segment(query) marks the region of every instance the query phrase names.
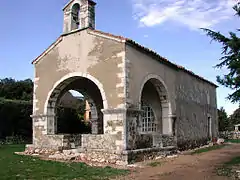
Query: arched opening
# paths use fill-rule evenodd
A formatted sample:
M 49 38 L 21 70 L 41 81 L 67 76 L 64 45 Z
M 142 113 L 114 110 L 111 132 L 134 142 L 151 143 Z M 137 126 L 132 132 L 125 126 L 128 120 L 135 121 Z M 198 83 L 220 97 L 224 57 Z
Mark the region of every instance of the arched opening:
M 71 15 L 71 30 L 79 29 L 80 21 L 80 5 L 77 3 L 72 6 Z
M 155 78 L 150 78 L 150 79 L 146 81 L 142 89 L 141 96 L 141 107 L 142 113 L 140 122 L 141 126 L 141 133 L 146 134 L 168 134 L 172 127 L 172 123 L 171 123 L 169 115 L 171 114 L 170 103 L 168 97 L 167 91 L 165 87 L 162 82 Z
M 101 92 L 96 84 L 87 78 L 83 77 L 78 77 L 74 76 L 66 79 L 57 85 L 52 92 L 48 100 L 47 105 L 47 118 L 48 116 L 47 133 L 50 134 L 89 134 L 87 133 L 96 134 L 103 134 L 103 115 L 101 111 L 104 107 L 103 106 L 103 101 L 102 97 Z
M 156 147 L 163 147 L 170 146 L 174 144 L 173 129 L 173 118 L 171 110 L 171 106 L 168 93 L 166 86 L 159 76 L 155 75 L 150 75 L 145 78 L 141 87 L 139 99 L 139 108 L 141 112 L 138 125 L 139 132 L 138 130 L 139 135 L 136 142 L 137 143 L 136 148 L 138 149 Z
M 59 101 L 56 105 L 56 111 L 57 117 L 56 115 L 57 123 L 57 133 L 60 134 L 89 134 L 92 132 L 91 129 L 91 124 L 89 116 L 85 115 L 92 111 L 89 107 L 89 104 L 87 98 L 79 92 L 74 90 L 69 90 L 61 97 Z

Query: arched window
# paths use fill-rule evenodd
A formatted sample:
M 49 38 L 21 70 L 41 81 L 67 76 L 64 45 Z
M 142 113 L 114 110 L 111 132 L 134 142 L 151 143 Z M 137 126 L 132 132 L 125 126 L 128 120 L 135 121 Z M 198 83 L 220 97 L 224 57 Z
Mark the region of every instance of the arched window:
M 145 103 L 142 103 L 142 110 L 143 112 L 141 122 L 141 132 L 144 133 L 150 133 L 155 132 L 157 131 L 157 127 L 155 115 L 153 111 L 152 107 Z
M 80 10 L 80 5 L 77 3 L 72 6 L 71 17 L 72 18 L 71 23 L 71 30 L 73 30 L 78 29 L 80 24 L 80 19 L 79 21 L 80 17 L 79 18 Z

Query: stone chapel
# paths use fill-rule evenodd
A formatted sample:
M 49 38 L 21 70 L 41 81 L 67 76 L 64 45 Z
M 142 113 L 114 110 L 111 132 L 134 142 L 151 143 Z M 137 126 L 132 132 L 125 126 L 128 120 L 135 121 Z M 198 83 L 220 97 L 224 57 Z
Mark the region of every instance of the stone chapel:
M 26 149 L 48 149 L 60 151 L 69 150 L 81 153 L 93 161 L 100 158 L 107 162 L 120 163 L 129 163 L 164 154 L 170 153 L 178 149 L 185 149 L 205 144 L 214 137 L 218 136 L 217 106 L 216 91 L 217 85 L 174 63 L 151 50 L 130 39 L 104 32 L 95 29 L 95 11 L 96 3 L 91 0 L 71 0 L 63 9 L 64 17 L 63 32 L 56 41 L 51 44 L 45 51 L 32 62 L 34 66 L 34 90 L 32 119 L 33 123 L 33 144 L 27 145 Z M 91 113 L 91 133 L 70 134 L 58 132 L 58 115 L 56 109 L 62 96 L 70 90 L 75 90 L 81 93 L 87 99 Z

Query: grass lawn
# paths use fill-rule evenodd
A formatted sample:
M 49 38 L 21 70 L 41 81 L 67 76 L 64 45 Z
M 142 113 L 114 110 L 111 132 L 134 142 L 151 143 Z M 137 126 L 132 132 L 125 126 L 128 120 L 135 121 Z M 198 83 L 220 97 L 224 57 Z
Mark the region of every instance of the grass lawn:
M 201 148 L 196 150 L 191 153 L 193 155 L 194 154 L 198 154 L 210 151 L 222 148 L 226 146 L 227 145 L 213 145 L 215 146 L 210 146 L 205 148 Z
M 240 139 L 226 139 L 225 141 L 227 142 L 236 143 L 240 143 Z
M 104 180 L 115 176 L 127 174 L 129 172 L 126 170 L 122 170 L 114 169 L 109 167 L 101 168 L 90 167 L 83 163 L 65 163 L 49 161 L 40 160 L 40 159 L 28 156 L 23 156 L 15 155 L 14 152 L 20 152 L 24 150 L 24 145 L 0 145 L 0 180 L 18 180 L 25 179 L 38 180 L 38 179 L 55 180 Z
M 220 176 L 226 176 L 231 177 L 229 176 L 234 176 L 236 175 L 236 171 L 234 173 L 234 169 L 235 170 L 239 170 L 240 164 L 240 156 L 238 156 L 231 159 L 231 160 L 225 163 L 221 166 L 217 168 L 217 174 Z

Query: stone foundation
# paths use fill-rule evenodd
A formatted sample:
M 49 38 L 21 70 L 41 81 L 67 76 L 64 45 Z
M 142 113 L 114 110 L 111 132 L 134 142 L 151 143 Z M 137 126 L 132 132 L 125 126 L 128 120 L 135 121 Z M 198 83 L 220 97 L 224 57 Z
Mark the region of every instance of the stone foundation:
M 177 147 L 179 151 L 180 149 L 180 151 L 192 149 L 203 146 L 208 144 L 209 138 L 200 138 L 202 139 L 190 140 L 178 139 L 177 142 Z
M 174 147 L 160 148 L 151 148 L 134 150 L 124 151 L 120 153 L 119 152 L 103 149 L 87 149 L 81 148 L 68 150 L 64 150 L 48 149 L 44 148 L 40 149 L 41 148 L 36 148 L 35 149 L 33 145 L 27 145 L 26 148 L 25 152 L 23 154 L 27 155 L 38 156 L 42 156 L 46 157 L 50 159 L 57 160 L 71 161 L 90 162 L 103 163 L 120 165 L 124 166 L 125 165 L 147 160 L 155 159 L 158 157 L 165 157 L 169 155 L 177 153 L 176 152 L 176 148 Z
M 153 145 L 154 147 L 158 147 L 163 148 L 161 147 L 175 146 L 176 148 L 177 144 L 176 142 L 176 138 L 175 136 L 160 134 L 155 134 L 157 135 L 153 135 Z
M 126 154 L 128 162 L 128 164 L 133 164 L 131 163 L 139 162 L 143 161 L 156 159 L 158 157 L 165 157 L 169 155 L 177 153 L 176 148 L 174 147 L 166 147 L 164 148 L 151 148 L 141 149 L 125 151 L 124 154 Z

